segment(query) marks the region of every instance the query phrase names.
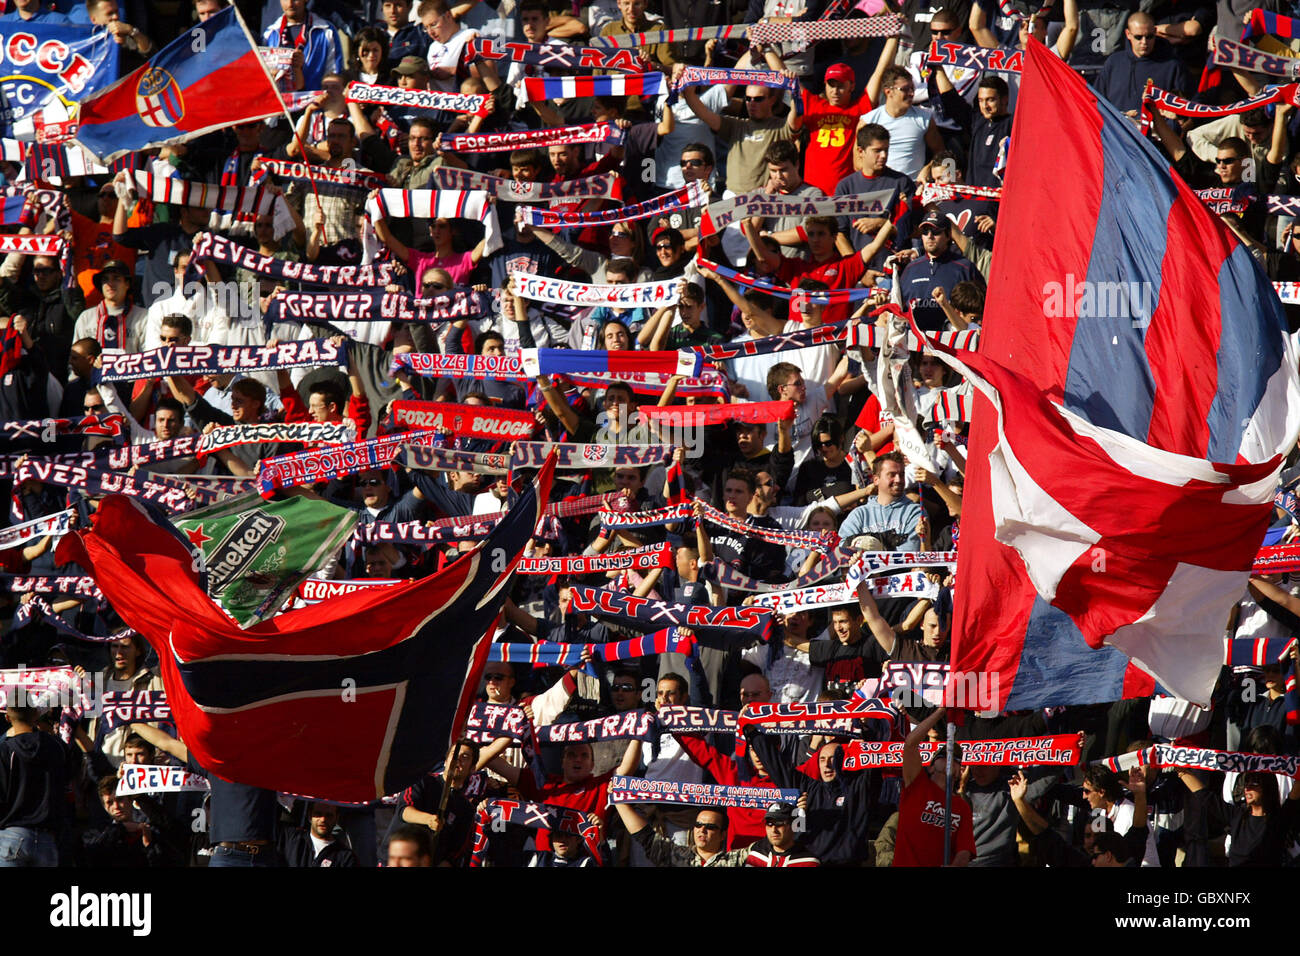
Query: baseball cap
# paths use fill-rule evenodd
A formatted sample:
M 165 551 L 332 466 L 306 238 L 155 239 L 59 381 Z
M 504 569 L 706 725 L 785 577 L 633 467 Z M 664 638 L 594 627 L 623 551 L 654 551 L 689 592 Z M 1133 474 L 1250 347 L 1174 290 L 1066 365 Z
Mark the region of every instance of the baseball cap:
M 402 75 L 416 75 L 422 73 L 431 73 L 430 68 L 426 59 L 418 56 L 403 56 L 395 70 L 396 73 Z
M 791 822 L 795 814 L 795 806 L 787 802 L 777 802 L 768 806 L 764 819 L 765 823 L 785 822 L 786 823 Z
M 932 210 L 923 219 L 920 224 L 920 228 L 931 226 L 947 233 L 949 225 L 948 221 L 936 210 Z
M 825 81 L 840 81 L 846 83 L 850 86 L 854 86 L 855 78 L 853 70 L 846 63 L 837 63 L 830 66 L 825 73 Z
M 131 276 L 131 270 L 122 260 L 112 259 L 105 262 L 101 268 L 93 277 L 94 286 L 99 286 L 108 275 L 113 274 L 117 274 L 129 279 Z

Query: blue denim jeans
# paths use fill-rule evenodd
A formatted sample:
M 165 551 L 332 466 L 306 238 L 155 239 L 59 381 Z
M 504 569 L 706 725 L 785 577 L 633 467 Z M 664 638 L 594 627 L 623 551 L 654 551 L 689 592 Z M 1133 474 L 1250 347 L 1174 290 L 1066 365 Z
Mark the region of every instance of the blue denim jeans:
M 212 847 L 208 867 L 241 867 L 245 868 L 258 867 L 279 867 L 285 864 L 273 846 L 266 846 L 257 854 L 219 845 Z
M 56 838 L 52 832 L 23 827 L 0 828 L 0 868 L 25 867 L 55 867 L 59 864 Z

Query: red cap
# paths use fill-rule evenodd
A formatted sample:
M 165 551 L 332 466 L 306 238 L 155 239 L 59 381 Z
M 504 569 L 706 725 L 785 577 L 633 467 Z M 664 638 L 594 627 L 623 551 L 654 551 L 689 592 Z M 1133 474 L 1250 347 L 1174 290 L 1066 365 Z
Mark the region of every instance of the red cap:
M 841 81 L 853 86 L 855 78 L 853 71 L 847 64 L 841 63 L 835 63 L 826 70 L 825 77 L 826 81 Z

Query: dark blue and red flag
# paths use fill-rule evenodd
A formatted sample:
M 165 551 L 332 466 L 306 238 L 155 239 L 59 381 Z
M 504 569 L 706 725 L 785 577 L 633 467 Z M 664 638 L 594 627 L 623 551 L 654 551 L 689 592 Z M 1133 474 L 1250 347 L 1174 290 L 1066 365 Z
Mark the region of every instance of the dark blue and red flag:
M 1255 261 L 1133 126 L 1038 42 L 1030 41 L 1012 136 L 1015 157 L 1007 170 L 979 353 L 959 353 L 977 388 L 963 510 L 952 671 L 995 675 L 1000 709 L 1106 702 L 1152 692 L 1152 675 L 1177 696 L 1206 703 L 1224 657 L 1222 634 L 1229 608 L 1244 592 L 1247 574 L 1271 516 L 1277 469 L 1300 429 L 1300 382 L 1280 303 Z M 987 398 L 1000 400 L 1000 418 Z
M 280 615 L 242 630 L 209 599 L 195 569 L 194 552 L 164 518 L 132 499 L 111 495 L 102 502 L 91 530 L 65 535 L 61 560 L 73 560 L 96 576 L 113 608 L 151 643 L 160 658 L 165 686 L 182 739 L 204 767 L 226 779 L 263 788 L 347 802 L 367 802 L 410 787 L 444 757 L 453 732 L 464 724 L 514 567 L 541 516 L 553 475 L 553 457 L 537 474 L 487 539 L 434 576 L 389 587 L 363 590 Z
M 142 66 L 100 94 L 79 104 L 77 141 L 104 164 L 127 153 L 156 146 L 184 142 L 215 129 L 281 114 L 284 106 L 235 7 L 231 6 L 181 34 Z

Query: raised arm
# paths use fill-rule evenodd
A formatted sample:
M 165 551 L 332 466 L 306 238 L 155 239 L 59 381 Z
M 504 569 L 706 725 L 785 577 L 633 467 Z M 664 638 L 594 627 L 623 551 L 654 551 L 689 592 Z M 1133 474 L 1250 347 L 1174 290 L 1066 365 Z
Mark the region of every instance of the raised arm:
M 879 102 L 883 74 L 888 67 L 894 63 L 899 44 L 899 37 L 890 37 L 882 49 L 875 68 L 866 85 L 866 92 L 870 103 L 875 104 Z
M 897 636 L 892 626 L 883 618 L 871 593 L 870 585 L 867 580 L 863 580 L 859 585 L 857 593 L 860 605 L 864 614 L 864 622 L 868 627 L 879 645 L 887 655 L 892 656 L 897 642 Z
M 972 3 L 968 24 L 971 34 L 978 46 L 985 48 L 997 48 L 997 39 L 988 26 L 988 16 L 982 7 L 977 3 Z
M 182 741 L 152 726 L 142 723 L 133 723 L 128 726 L 128 735 L 134 733 L 139 735 L 156 748 L 174 757 L 183 763 L 188 763 L 188 749 Z
M 925 770 L 920 750 L 920 744 L 928 739 L 928 732 L 941 721 L 946 713 L 945 708 L 939 707 L 919 723 L 908 735 L 904 742 L 902 761 L 902 779 L 904 788 L 908 786 Z
M 1055 47 L 1057 53 L 1062 61 L 1067 61 L 1077 40 L 1079 28 L 1078 0 L 1064 0 L 1063 13 L 1063 27 L 1058 37 Z

